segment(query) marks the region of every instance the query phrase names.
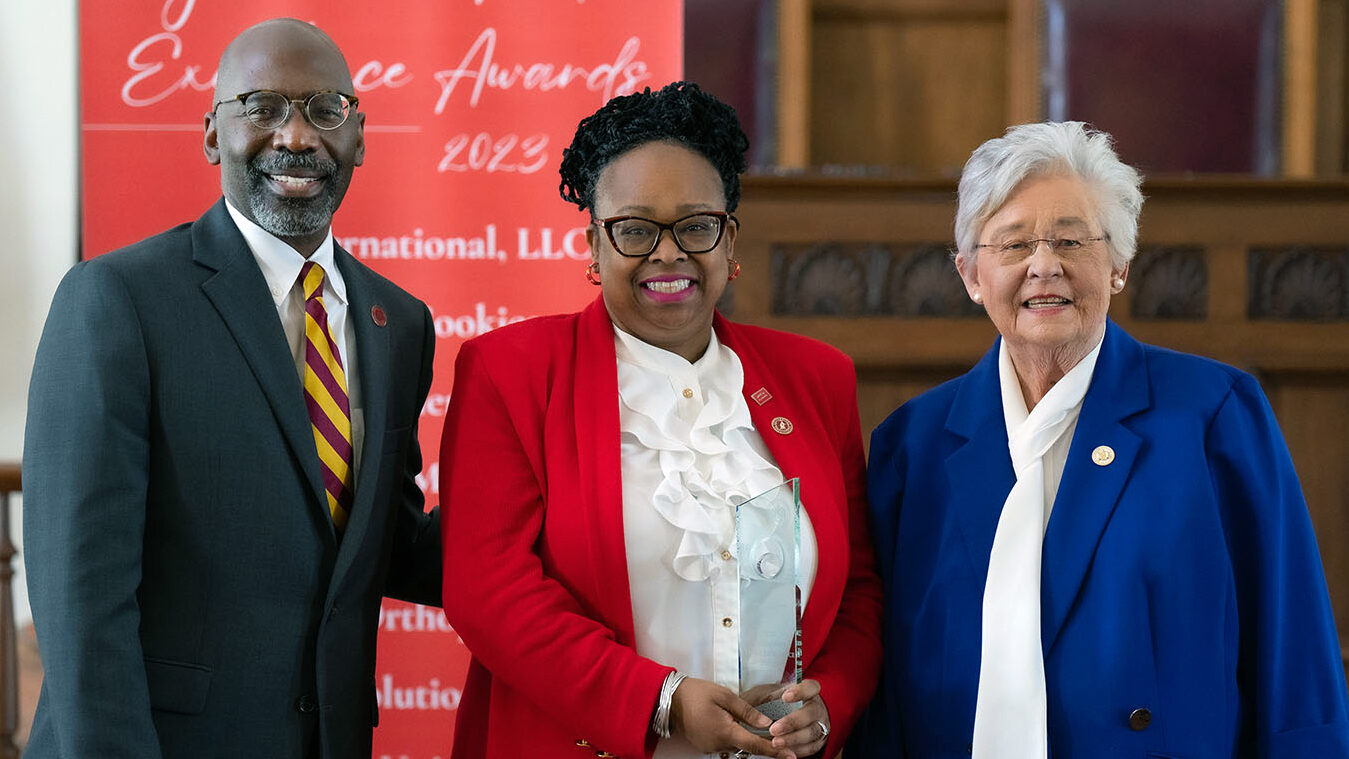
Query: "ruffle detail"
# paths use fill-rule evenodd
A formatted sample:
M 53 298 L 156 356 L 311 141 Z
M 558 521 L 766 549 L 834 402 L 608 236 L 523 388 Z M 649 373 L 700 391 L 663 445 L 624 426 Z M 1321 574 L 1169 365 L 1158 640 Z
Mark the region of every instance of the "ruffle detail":
M 618 332 L 617 348 L 621 443 L 635 444 L 655 453 L 662 475 L 651 500 L 655 513 L 682 533 L 671 564 L 676 574 L 687 581 L 706 581 L 724 548 L 734 552 L 735 506 L 784 482 L 777 465 L 755 450 L 753 424 L 743 394 L 744 370 L 736 354 L 713 337 L 705 355 L 692 365 L 680 357 Z M 699 379 L 705 402 L 692 423 L 680 415 L 680 396 L 673 383 L 680 376 Z

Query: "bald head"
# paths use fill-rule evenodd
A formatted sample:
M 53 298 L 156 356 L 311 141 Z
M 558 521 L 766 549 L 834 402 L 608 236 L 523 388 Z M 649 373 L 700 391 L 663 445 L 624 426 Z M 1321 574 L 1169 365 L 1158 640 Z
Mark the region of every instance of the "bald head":
M 221 57 L 213 109 L 205 114 L 204 152 L 209 162 L 221 165 L 222 192 L 230 204 L 250 220 L 308 257 L 325 238 L 334 214 L 346 192 L 354 170 L 364 160 L 364 113 L 359 112 L 347 62 L 331 38 L 313 25 L 294 19 L 275 19 L 253 26 L 236 36 Z M 316 125 L 309 110 L 317 93 L 340 93 L 346 120 L 332 127 L 332 105 L 322 106 L 322 127 Z M 277 113 L 276 94 L 287 100 Z M 248 103 L 253 102 L 256 110 L 250 115 Z M 248 93 L 253 100 L 239 100 Z M 259 103 L 259 96 L 272 102 Z
M 337 78 L 332 88 L 352 93 L 350 72 L 344 57 L 335 42 L 324 32 L 312 24 L 294 18 L 278 18 L 264 21 L 241 32 L 227 47 L 220 60 L 216 83 L 215 100 L 220 101 L 254 88 L 247 83 L 297 67 L 308 68 L 317 66 Z

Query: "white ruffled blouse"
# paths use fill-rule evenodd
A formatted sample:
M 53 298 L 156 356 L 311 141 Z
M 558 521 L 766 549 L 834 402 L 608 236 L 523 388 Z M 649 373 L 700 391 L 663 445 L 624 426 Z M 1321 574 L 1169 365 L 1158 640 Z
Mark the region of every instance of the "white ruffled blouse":
M 753 424 L 743 393 L 743 368 L 737 356 L 713 335 L 705 353 L 696 363 L 646 343 L 616 328 L 617 377 L 619 389 L 624 537 L 638 653 L 694 677 L 710 680 L 733 689 L 738 688 L 739 589 L 737 585 L 734 506 L 782 483 L 785 479 Z M 797 564 L 804 606 L 814 581 L 819 553 L 811 523 L 803 507 L 800 513 L 800 548 Z M 660 759 L 704 756 L 677 738 L 661 741 L 655 755 Z

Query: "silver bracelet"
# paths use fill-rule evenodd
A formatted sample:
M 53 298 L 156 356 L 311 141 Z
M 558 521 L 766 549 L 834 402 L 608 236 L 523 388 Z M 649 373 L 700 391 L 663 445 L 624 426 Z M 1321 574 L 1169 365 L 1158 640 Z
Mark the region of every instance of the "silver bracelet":
M 680 683 L 685 679 L 686 675 L 675 672 L 669 672 L 664 681 L 659 696 L 658 704 L 651 721 L 651 728 L 660 738 L 670 738 L 669 720 L 674 694 Z

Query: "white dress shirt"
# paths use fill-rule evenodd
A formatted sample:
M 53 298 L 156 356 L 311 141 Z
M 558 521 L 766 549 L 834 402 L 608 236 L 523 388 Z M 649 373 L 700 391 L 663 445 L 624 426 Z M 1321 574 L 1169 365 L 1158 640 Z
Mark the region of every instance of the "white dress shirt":
M 624 532 L 637 653 L 687 674 L 739 691 L 738 649 L 740 621 L 735 538 L 735 505 L 781 484 L 785 480 L 752 422 L 743 393 L 743 368 L 737 356 L 713 335 L 705 354 L 694 363 L 615 329 L 619 388 Z M 802 507 L 797 571 L 804 607 L 815 578 L 818 550 L 812 524 Z M 678 736 L 659 741 L 656 759 L 687 759 L 704 756 Z
M 288 244 L 263 229 L 243 215 L 226 200 L 226 208 L 244 238 L 265 279 L 276 308 L 302 385 L 305 367 L 304 301 L 303 286 L 298 282 L 301 269 L 308 260 L 321 266 L 325 274 L 322 297 L 329 323 L 329 329 L 337 345 L 346 379 L 350 406 L 353 450 L 353 472 L 359 474 L 363 439 L 363 417 L 355 351 L 356 342 L 352 328 L 347 318 L 348 304 L 345 282 L 335 262 L 333 237 L 330 230 L 316 251 L 307 260 Z

